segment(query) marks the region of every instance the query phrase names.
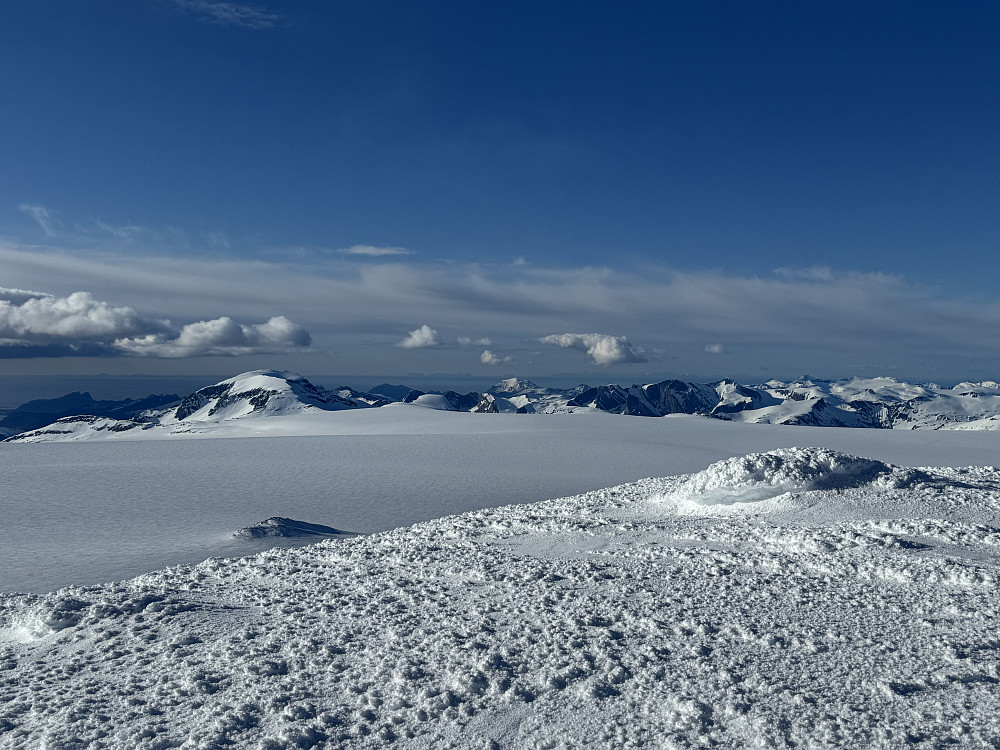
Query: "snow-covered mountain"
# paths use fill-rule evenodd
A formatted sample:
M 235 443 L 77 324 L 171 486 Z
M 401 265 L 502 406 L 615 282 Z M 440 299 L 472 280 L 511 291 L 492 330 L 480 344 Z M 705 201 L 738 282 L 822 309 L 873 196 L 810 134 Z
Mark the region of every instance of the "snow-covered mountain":
M 330 390 L 316 386 L 301 376 L 287 371 L 258 370 L 245 373 L 201 389 L 165 407 L 148 409 L 124 419 L 91 414 L 64 417 L 44 427 L 19 434 L 9 439 L 26 442 L 45 442 L 89 439 L 132 432 L 152 430 L 167 434 L 191 433 L 232 421 L 313 412 L 368 408 L 388 404 L 391 400 L 375 394 L 360 393 L 348 387 Z
M 180 397 L 175 394 L 152 395 L 136 400 L 126 398 L 122 400 L 96 400 L 87 392 L 75 392 L 55 399 L 43 399 L 30 401 L 9 412 L 0 422 L 0 437 L 5 437 L 46 426 L 60 418 L 84 414 L 98 416 L 112 417 L 116 419 L 128 419 L 148 410 L 162 407 L 178 401 Z
M 792 382 L 770 381 L 753 389 L 771 398 L 771 403 L 735 411 L 728 415 L 729 419 L 751 422 L 794 425 L 910 429 L 1000 429 L 1000 385 L 991 381 L 976 383 L 963 382 L 949 389 L 933 384 L 915 385 L 884 377 L 880 378 L 857 378 L 831 381 L 808 378 Z
M 729 379 L 707 384 L 672 380 L 628 387 L 613 384 L 594 387 L 582 385 L 566 390 L 541 387 L 529 381 L 513 378 L 501 381 L 483 394 L 446 394 L 446 404 L 413 391 L 406 400 L 450 410 L 482 412 L 565 413 L 587 409 L 634 416 L 657 417 L 673 414 L 697 414 L 730 421 L 808 426 L 823 426 L 890 429 L 1000 429 L 1000 385 L 994 382 L 962 383 L 950 388 L 933 385 L 915 385 L 888 378 L 856 378 L 829 381 L 809 378 L 787 382 L 775 380 L 759 385 L 743 385 Z
M 483 393 L 433 392 L 410 390 L 400 399 L 404 386 L 385 386 L 393 394 L 361 392 L 349 387 L 324 389 L 293 373 L 259 369 L 201 389 L 164 407 L 164 396 L 152 396 L 140 401 L 95 402 L 86 394 L 75 394 L 46 402 L 33 402 L 14 411 L 0 426 L 23 424 L 11 440 L 34 442 L 79 440 L 152 430 L 164 435 L 215 430 L 234 420 L 379 407 L 397 402 L 446 412 L 547 414 L 595 411 L 654 418 L 674 414 L 700 415 L 728 421 L 805 426 L 892 429 L 944 429 L 985 430 L 1000 429 L 1000 384 L 990 381 L 976 383 L 964 382 L 950 388 L 933 384 L 917 385 L 886 378 L 772 380 L 760 385 L 744 385 L 728 379 L 709 384 L 670 380 L 645 385 L 581 385 L 568 389 L 547 388 L 520 378 L 504 379 Z M 54 416 L 77 403 L 81 411 L 38 428 L 47 407 Z M 27 429 L 32 418 L 37 429 Z

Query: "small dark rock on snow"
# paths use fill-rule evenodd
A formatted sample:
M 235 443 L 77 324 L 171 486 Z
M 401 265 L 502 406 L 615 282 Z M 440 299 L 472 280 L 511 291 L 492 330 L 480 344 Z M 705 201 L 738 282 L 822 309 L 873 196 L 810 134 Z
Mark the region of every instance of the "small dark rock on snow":
M 284 517 L 273 517 L 240 529 L 234 533 L 235 538 L 258 539 L 280 537 L 297 537 L 342 535 L 348 533 L 332 527 L 317 524 L 313 524 Z

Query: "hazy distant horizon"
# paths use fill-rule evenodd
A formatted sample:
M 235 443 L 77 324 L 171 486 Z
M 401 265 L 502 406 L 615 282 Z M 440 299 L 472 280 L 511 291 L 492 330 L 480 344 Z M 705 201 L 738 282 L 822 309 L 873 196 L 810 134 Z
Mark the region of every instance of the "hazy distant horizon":
M 511 373 L 495 376 L 465 373 L 449 374 L 445 373 L 427 374 L 412 373 L 383 376 L 373 375 L 328 375 L 294 371 L 317 385 L 329 388 L 346 386 L 365 391 L 382 384 L 401 385 L 423 391 L 454 390 L 460 392 L 483 391 L 503 379 L 513 377 L 529 380 L 543 387 L 569 388 L 582 384 L 593 386 L 612 384 L 627 386 L 675 379 L 688 382 L 711 383 L 727 378 L 746 385 L 761 384 L 773 378 L 756 378 L 729 375 L 718 377 L 679 375 L 668 373 L 638 373 L 633 376 L 613 373 L 565 373 L 531 376 L 520 373 Z M 93 375 L 41 375 L 28 378 L 0 374 L 0 410 L 14 408 L 32 400 L 57 398 L 75 392 L 88 392 L 97 400 L 137 399 L 148 395 L 173 393 L 183 397 L 201 388 L 240 374 L 235 371 L 228 375 L 175 375 L 169 376 L 138 374 L 122 375 L 99 374 Z M 825 377 L 810 372 L 777 379 L 786 381 L 807 378 L 837 380 L 855 377 L 889 377 L 912 383 L 933 383 L 949 387 L 961 382 L 981 382 L 985 380 L 1000 380 L 1000 371 L 996 377 L 975 377 L 944 379 L 912 379 L 893 374 L 854 373 L 835 377 Z

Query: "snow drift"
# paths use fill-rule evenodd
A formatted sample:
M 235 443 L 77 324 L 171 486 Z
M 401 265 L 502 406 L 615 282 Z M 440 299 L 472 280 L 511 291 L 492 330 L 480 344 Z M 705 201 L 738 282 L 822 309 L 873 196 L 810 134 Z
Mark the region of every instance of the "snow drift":
M 868 484 L 878 478 L 892 473 L 894 467 L 880 461 L 850 455 L 825 448 L 789 448 L 737 457 L 715 463 L 684 481 L 672 495 L 672 499 L 685 500 L 705 505 L 743 503 L 763 500 L 787 493 L 855 488 Z

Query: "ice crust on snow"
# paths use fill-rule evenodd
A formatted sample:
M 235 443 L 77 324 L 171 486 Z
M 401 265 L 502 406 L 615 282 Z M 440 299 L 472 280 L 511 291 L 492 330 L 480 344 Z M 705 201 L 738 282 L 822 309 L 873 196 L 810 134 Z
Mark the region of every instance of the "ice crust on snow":
M 715 463 L 684 481 L 674 493 L 674 497 L 705 505 L 742 503 L 760 501 L 792 492 L 844 489 L 865 485 L 878 478 L 892 473 L 893 467 L 881 461 L 854 456 L 824 448 L 800 448 L 796 447 L 736 457 Z
M 650 479 L 557 500 L 476 511 L 365 537 L 170 568 L 119 583 L 0 598 L 0 748 L 346 748 L 723 748 L 991 748 L 1000 743 L 1000 602 L 995 595 L 1000 571 L 1000 470 L 987 468 L 923 469 L 920 482 L 887 481 L 911 471 L 820 449 L 796 449 L 726 461 L 694 475 Z M 697 486 L 759 487 L 790 483 L 844 502 L 776 507 L 764 514 L 662 514 L 650 498 L 668 496 L 698 477 Z

